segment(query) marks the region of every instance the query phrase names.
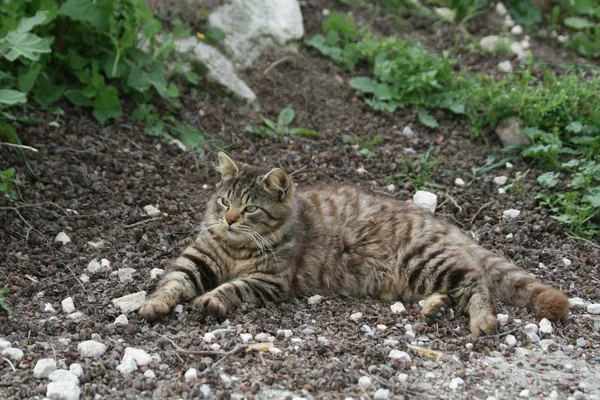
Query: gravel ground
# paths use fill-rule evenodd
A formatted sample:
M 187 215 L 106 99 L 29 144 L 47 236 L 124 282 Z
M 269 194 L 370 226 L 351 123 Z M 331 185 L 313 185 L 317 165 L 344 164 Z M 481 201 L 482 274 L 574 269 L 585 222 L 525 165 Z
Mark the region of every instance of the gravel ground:
M 446 187 L 433 190 L 438 196 L 437 214 L 469 231 L 482 245 L 501 254 L 578 299 L 566 317 L 549 327 L 525 310 L 499 305 L 500 312 L 508 317 L 495 336 L 470 338 L 465 317 L 451 314 L 432 327 L 421 324 L 418 304 L 404 304 L 405 312 L 382 301 L 336 297 L 303 299 L 263 308 L 247 305 L 222 322 L 193 313 L 186 304 L 158 323 L 150 324 L 112 302 L 124 296 L 153 289 L 158 274 L 192 239 L 216 180 L 213 155 L 185 152 L 159 138 L 149 138 L 125 119 L 101 128 L 90 115 L 64 105 L 66 113 L 52 121 L 44 114 L 35 125 L 17 126 L 23 141 L 41 151 L 28 159 L 38 179 L 23 177 L 18 200 L 0 207 L 0 277 L 12 290 L 7 299 L 16 310 L 13 319 L 0 311 L 0 398 L 42 398 L 48 393 L 65 390 L 85 398 L 135 399 L 154 398 L 293 399 L 366 398 L 553 398 L 598 399 L 600 395 L 600 317 L 588 303 L 600 303 L 600 251 L 597 244 L 573 238 L 532 199 L 541 189 L 534 179 L 540 171 L 526 159 L 516 159 L 512 169 L 501 169 L 475 179 L 469 169 L 484 164 L 487 155 L 501 146 L 491 137 L 491 149 L 470 137 L 467 123 L 441 111 L 434 114 L 442 126 L 433 132 L 417 124 L 415 109 L 400 110 L 391 115 L 373 113 L 348 86 L 349 75 L 311 50 L 301 49 L 298 54 L 273 53 L 242 74 L 260 99 L 263 114 L 273 118 L 286 105 L 297 111 L 294 125 L 319 130 L 319 138 L 255 137 L 242 131 L 245 124 L 259 124 L 259 117 L 192 90 L 185 93 L 183 119 L 215 135 L 214 139 L 241 161 L 294 171 L 297 183 L 338 182 L 359 185 L 380 195 L 410 199 L 415 191 L 414 185 L 386 179 L 402 170 L 402 162 L 415 162 L 433 145 L 443 157 L 433 179 Z M 381 32 L 408 35 L 434 51 L 462 49 L 453 28 L 412 18 L 399 28 L 389 19 L 357 6 L 353 12 Z M 308 36 L 318 32 L 323 10 L 343 7 L 336 2 L 309 1 L 303 8 Z M 499 196 L 493 178 L 502 175 L 512 178 L 531 167 L 532 171 L 523 183 L 524 195 L 512 191 Z M 384 142 L 371 148 L 377 156 L 365 159 L 355 147 L 343 143 L 342 134 L 371 139 L 380 134 Z M 532 38 L 533 54 L 547 61 L 578 61 L 571 55 Z M 501 59 L 465 52 L 463 67 L 493 72 Z M 23 161 L 1 148 L 8 165 L 24 170 Z M 492 15 L 474 34 L 487 35 L 496 22 Z M 510 208 L 522 211 L 517 220 L 504 221 L 501 214 Z M 54 241 L 61 231 L 71 239 L 66 245 Z M 284 57 L 288 58 L 265 73 L 268 67 Z M 456 177 L 465 180 L 465 186 L 455 186 Z M 409 125 L 415 136 L 401 133 Z M 49 375 L 55 369 L 70 369 Z

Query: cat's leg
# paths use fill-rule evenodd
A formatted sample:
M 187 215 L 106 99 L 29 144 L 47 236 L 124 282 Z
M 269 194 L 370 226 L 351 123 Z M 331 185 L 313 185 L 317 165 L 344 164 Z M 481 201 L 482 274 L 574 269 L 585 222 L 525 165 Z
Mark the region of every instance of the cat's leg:
M 470 323 L 469 325 L 471 333 L 477 336 L 482 335 L 488 335 L 494 332 L 497 327 L 497 319 L 495 307 L 487 286 L 480 285 L 472 294 L 469 300 L 468 307 L 468 313 L 470 317 Z
M 137 313 L 145 319 L 152 320 L 162 315 L 167 314 L 182 300 L 188 301 L 203 293 L 217 286 L 220 282 L 220 270 L 213 260 L 202 250 L 202 246 L 197 243 L 193 243 L 175 260 L 159 283 L 155 292 L 147 298 Z
M 257 273 L 250 276 L 237 278 L 227 282 L 204 294 L 199 296 L 194 300 L 193 305 L 200 312 L 213 315 L 217 317 L 222 317 L 236 310 L 242 302 L 264 304 L 268 302 L 280 302 L 289 298 L 289 287 L 285 278 L 270 274 Z
M 430 295 L 425 299 L 425 303 L 421 311 L 421 313 L 426 323 L 430 324 L 438 322 L 447 309 L 450 298 L 447 294 L 437 292 Z

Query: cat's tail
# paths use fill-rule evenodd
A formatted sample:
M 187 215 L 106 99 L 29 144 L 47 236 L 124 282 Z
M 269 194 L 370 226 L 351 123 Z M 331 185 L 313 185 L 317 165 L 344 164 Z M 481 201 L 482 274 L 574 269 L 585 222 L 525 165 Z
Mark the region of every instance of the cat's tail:
M 569 306 L 567 295 L 561 291 L 545 285 L 539 281 L 531 274 L 503 258 L 491 253 L 483 261 L 484 272 L 489 289 L 493 297 L 505 303 L 520 307 L 526 307 L 532 310 L 541 318 L 546 318 L 550 320 L 557 320 L 567 313 Z

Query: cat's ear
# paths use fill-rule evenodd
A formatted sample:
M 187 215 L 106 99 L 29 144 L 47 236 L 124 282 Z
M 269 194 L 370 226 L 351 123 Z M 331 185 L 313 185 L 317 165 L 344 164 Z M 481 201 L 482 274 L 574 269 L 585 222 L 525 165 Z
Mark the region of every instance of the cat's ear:
M 267 191 L 276 191 L 281 193 L 281 198 L 285 197 L 292 192 L 290 191 L 291 185 L 291 179 L 282 169 L 278 168 L 274 168 L 261 178 L 262 183 Z
M 218 172 L 222 175 L 222 180 L 228 180 L 232 178 L 239 173 L 239 168 L 232 159 L 223 152 L 219 152 L 218 155 L 219 164 L 217 168 L 216 168 Z

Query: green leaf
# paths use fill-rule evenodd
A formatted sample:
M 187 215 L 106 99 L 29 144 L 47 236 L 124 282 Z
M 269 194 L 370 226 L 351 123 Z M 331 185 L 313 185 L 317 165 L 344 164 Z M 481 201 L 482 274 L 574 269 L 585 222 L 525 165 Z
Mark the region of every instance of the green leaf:
M 259 136 L 264 136 L 268 134 L 265 130 L 259 127 L 256 127 L 251 125 L 247 125 L 246 127 L 245 125 L 245 130 L 248 132 L 255 134 Z
M 226 34 L 224 30 L 219 27 L 215 26 L 211 26 L 205 35 L 206 39 L 205 40 L 210 44 L 215 44 L 225 39 L 226 38 Z
M 190 148 L 197 149 L 201 148 L 205 145 L 206 141 L 204 134 L 192 126 L 191 125 L 187 125 L 183 128 L 178 129 L 178 133 L 181 141 L 185 146 Z
M 47 19 L 49 12 L 47 11 L 37 11 L 33 17 L 29 18 L 22 18 L 19 23 L 19 25 L 16 30 L 17 33 L 22 34 L 26 33 L 31 31 L 35 26 L 43 24 Z
M 88 107 L 92 106 L 92 101 L 87 97 L 83 94 L 81 90 L 72 89 L 64 92 L 65 97 L 73 104 L 77 106 L 84 107 Z
M 26 98 L 26 94 L 22 92 L 16 90 L 4 89 L 0 89 L 0 103 L 5 104 L 12 105 L 20 103 L 26 103 L 27 99 Z
M 41 69 L 41 64 L 34 64 L 26 68 L 19 68 L 18 73 L 18 86 L 21 91 L 28 93 L 33 87 L 35 83 L 39 73 Z
M 294 110 L 290 108 L 283 108 L 279 114 L 278 119 L 278 125 L 280 129 L 285 127 L 289 125 L 293 120 L 295 116 Z
M 144 91 L 149 89 L 152 83 L 150 78 L 148 74 L 142 69 L 137 67 L 134 67 L 130 70 L 127 81 L 127 85 L 132 88 L 139 91 Z
M 162 98 L 168 99 L 169 97 L 168 86 L 163 67 L 157 60 L 152 64 L 150 73 L 148 75 L 151 83 Z
M 168 86 L 167 93 L 170 98 L 177 98 L 179 95 L 179 90 L 177 86 L 173 83 L 170 83 Z
M 582 199 L 582 201 L 589 204 L 593 207 L 596 208 L 600 207 L 600 192 L 596 192 L 598 193 L 587 195 L 585 195 Z
M 582 131 L 583 125 L 582 123 L 578 121 L 575 121 L 568 124 L 565 129 L 569 132 L 574 133 L 578 133 Z
M 57 101 L 62 95 L 64 91 L 64 86 L 55 85 L 52 83 L 45 72 L 41 72 L 38 77 L 36 86 L 33 91 L 35 101 L 43 107 L 47 107 L 51 104 Z
M 365 93 L 374 93 L 378 83 L 377 81 L 371 78 L 367 77 L 355 77 L 350 80 L 349 83 L 352 88 L 359 90 Z
M 418 118 L 421 123 L 426 126 L 430 128 L 435 128 L 439 126 L 439 125 L 437 121 L 425 108 L 419 107 L 418 112 Z
M 456 114 L 461 114 L 459 115 L 465 114 L 465 104 L 463 103 L 459 104 L 453 104 L 448 107 L 448 109 Z
M 187 37 L 191 35 L 191 30 L 188 24 L 180 20 L 177 20 L 174 24 L 172 29 L 172 33 L 175 38 L 183 38 Z
M 564 19 L 564 24 L 568 27 L 573 29 L 580 30 L 591 28 L 592 28 L 596 25 L 595 24 L 587 19 L 578 17 L 569 17 Z
M 77 21 L 90 22 L 95 28 L 104 29 L 108 26 L 108 16 L 106 11 L 100 9 L 93 0 L 68 0 L 62 4 L 58 12 L 59 15 L 65 16 Z
M 94 110 L 92 111 L 94 116 L 99 122 L 103 123 L 110 118 L 117 118 L 121 116 L 122 110 L 118 95 L 117 89 L 113 86 L 106 86 L 93 103 Z
M 375 89 L 373 93 L 374 97 L 379 100 L 390 100 L 393 98 L 392 91 L 391 87 L 388 84 L 384 83 L 378 83 L 375 88 Z
M 301 128 L 294 128 L 290 129 L 290 134 L 294 135 L 313 136 L 318 136 L 319 134 L 317 131 L 309 129 Z
M 35 34 L 29 33 L 24 33 L 24 34 L 12 31 L 2 39 L 6 42 L 6 48 L 10 50 L 5 56 L 9 61 L 13 61 L 20 57 L 23 57 L 36 62 L 42 54 L 51 52 L 50 46 L 54 40 L 54 37 L 41 38 Z
M 537 180 L 542 186 L 547 188 L 551 188 L 557 185 L 558 183 L 558 179 L 560 175 L 560 172 L 548 172 L 538 176 Z
M 261 116 L 261 120 L 262 119 L 264 124 L 275 133 L 278 133 L 278 131 L 277 127 L 273 121 L 267 118 Z

